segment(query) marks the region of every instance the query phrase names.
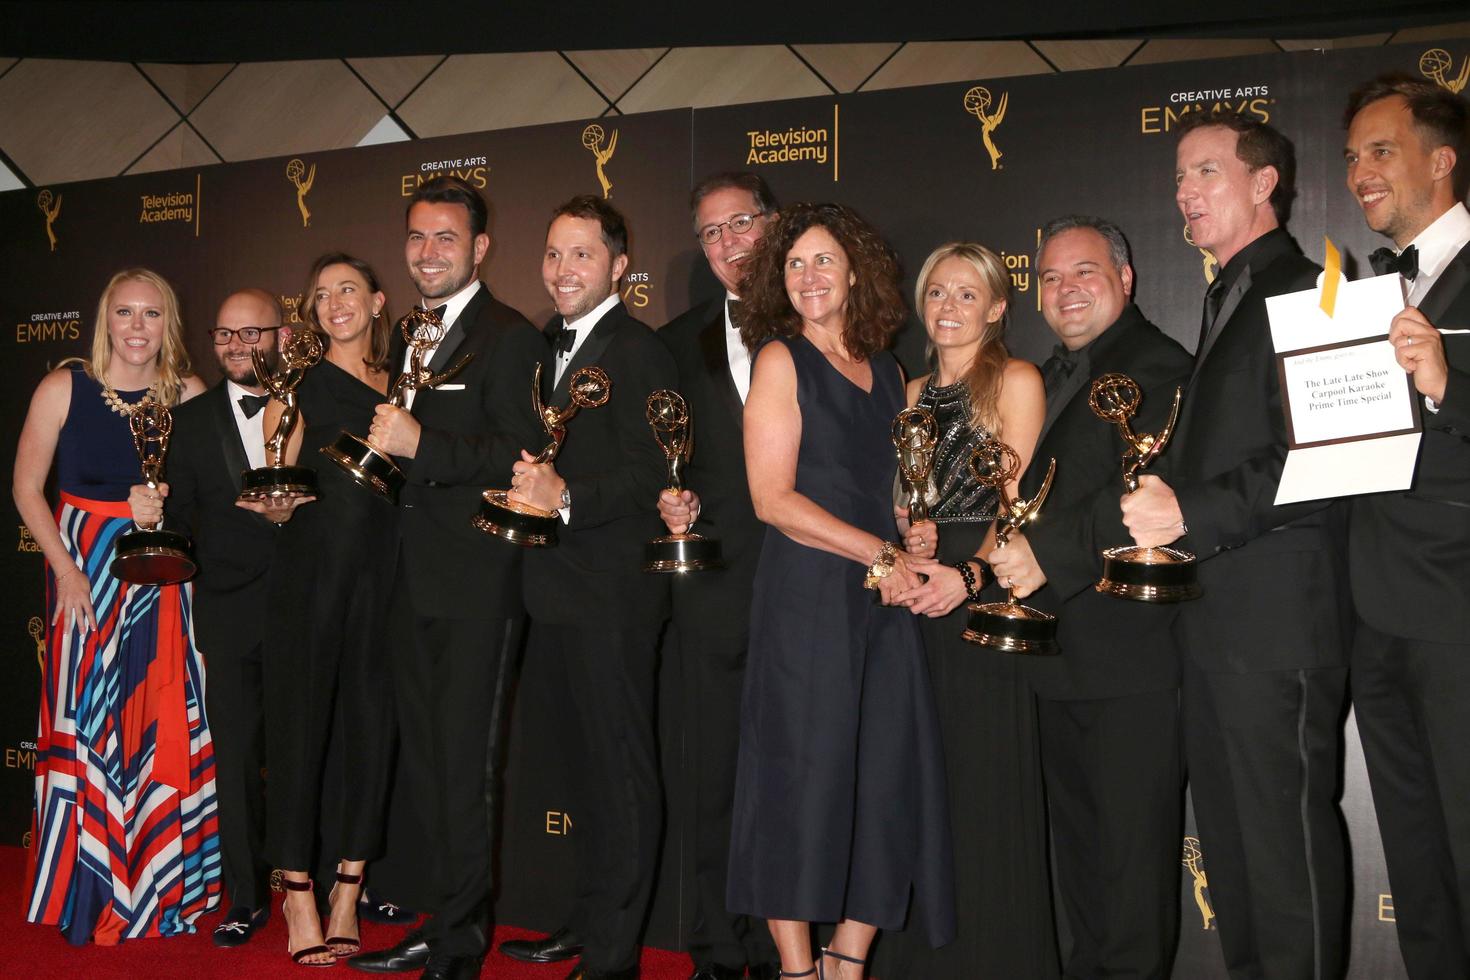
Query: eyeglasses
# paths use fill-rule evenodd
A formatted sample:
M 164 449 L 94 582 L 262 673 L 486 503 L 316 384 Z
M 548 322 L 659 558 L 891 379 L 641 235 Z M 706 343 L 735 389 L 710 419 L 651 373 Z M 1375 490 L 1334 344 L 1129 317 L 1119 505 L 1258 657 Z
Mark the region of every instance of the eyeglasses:
M 279 330 L 279 327 L 257 327 L 251 326 L 235 329 L 217 327 L 208 332 L 216 346 L 224 346 L 229 344 L 234 337 L 238 337 L 243 344 L 254 345 L 260 340 L 262 333 Z
M 704 245 L 712 245 L 720 241 L 723 235 L 723 229 L 727 226 L 734 234 L 742 234 L 750 230 L 758 218 L 763 217 L 765 212 L 754 214 L 736 214 L 726 221 L 706 226 L 698 230 L 697 237 Z

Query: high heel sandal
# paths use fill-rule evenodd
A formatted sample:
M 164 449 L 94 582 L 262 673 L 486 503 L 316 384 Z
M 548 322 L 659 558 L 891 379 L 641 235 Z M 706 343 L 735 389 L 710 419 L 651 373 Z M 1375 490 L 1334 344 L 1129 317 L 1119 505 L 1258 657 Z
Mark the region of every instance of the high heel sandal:
M 821 958 L 829 956 L 840 961 L 857 964 L 861 966 L 865 965 L 866 960 L 849 956 L 835 951 L 826 947 L 822 947 L 818 962 L 818 980 L 825 980 L 825 971 L 821 969 Z
M 331 967 L 337 964 L 336 954 L 325 944 L 311 946 L 300 950 L 292 951 L 290 936 L 290 920 L 285 911 L 285 899 L 283 899 L 282 914 L 287 923 L 288 935 L 288 953 L 297 965 L 308 967 Z M 309 892 L 313 891 L 313 884 L 310 880 L 301 882 L 282 877 L 281 884 L 288 891 Z M 304 962 L 306 957 L 322 955 L 327 954 L 333 958 L 323 962 Z M 315 906 L 313 902 L 313 915 L 315 912 Z
M 330 936 L 325 939 L 325 943 L 329 951 L 335 956 L 340 958 L 354 955 L 360 951 L 361 947 L 360 936 L 356 938 L 337 936 Z M 336 882 L 349 885 L 360 885 L 363 880 L 363 874 L 345 874 L 339 870 L 335 874 Z M 336 888 L 335 884 L 328 897 L 329 905 L 333 903 Z M 356 913 L 356 900 L 352 907 Z
M 784 971 L 778 971 L 777 978 L 795 978 L 812 976 L 817 973 L 817 968 L 815 965 L 806 971 L 796 973 Z

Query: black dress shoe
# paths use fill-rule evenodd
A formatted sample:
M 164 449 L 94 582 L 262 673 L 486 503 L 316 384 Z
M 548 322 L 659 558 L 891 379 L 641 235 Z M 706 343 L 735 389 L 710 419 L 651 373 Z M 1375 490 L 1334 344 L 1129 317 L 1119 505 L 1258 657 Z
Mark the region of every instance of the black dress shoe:
M 690 976 L 690 980 L 743 980 L 745 973 L 744 967 L 735 968 L 712 963 L 697 966 L 695 970 Z
M 467 956 L 436 955 L 430 957 L 427 966 L 421 975 L 419 980 L 475 980 L 480 976 L 482 960 L 475 956 Z
M 747 975 L 750 980 L 780 980 L 780 963 L 749 964 Z
M 575 958 L 581 955 L 583 948 L 582 942 L 569 929 L 564 927 L 542 940 L 508 940 L 500 944 L 499 951 L 510 958 L 525 962 L 536 963 L 552 963 Z
M 612 971 L 596 971 L 579 964 L 567 975 L 566 980 L 638 980 L 639 972 L 636 962 L 634 965 L 622 970 Z
M 366 972 L 381 973 L 414 971 L 426 967 L 430 959 L 430 951 L 427 943 L 418 931 L 408 933 L 397 945 L 388 949 L 370 953 L 361 953 L 345 960 L 348 966 Z
M 214 929 L 212 937 L 215 946 L 225 948 L 232 948 L 241 946 L 248 942 L 255 931 L 262 927 L 268 921 L 270 914 L 269 906 L 254 911 L 241 905 L 231 909 L 219 925 Z

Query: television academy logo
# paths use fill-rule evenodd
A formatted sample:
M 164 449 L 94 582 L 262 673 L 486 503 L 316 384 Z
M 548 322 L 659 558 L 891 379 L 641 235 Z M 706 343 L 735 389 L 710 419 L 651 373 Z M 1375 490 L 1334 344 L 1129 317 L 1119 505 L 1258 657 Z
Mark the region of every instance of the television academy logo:
M 993 133 L 1002 123 L 1005 117 L 1008 105 L 1008 93 L 1001 93 L 997 102 L 985 86 L 974 86 L 967 91 L 963 98 L 963 104 L 967 113 L 976 116 L 982 127 L 982 139 L 990 158 L 992 171 L 1002 169 L 1000 162 L 1003 153 L 996 145 L 993 139 Z
M 309 227 L 311 214 L 306 204 L 306 196 L 313 187 L 316 171 L 315 163 L 308 170 L 301 158 L 293 158 L 287 164 L 285 173 L 288 180 L 296 187 L 297 206 L 301 214 L 303 227 Z
M 1203 276 L 1207 284 L 1213 283 L 1218 271 L 1218 263 L 1213 253 L 1206 249 L 1198 247 L 1193 239 L 1191 230 L 1186 222 L 1183 228 L 1183 238 L 1191 246 L 1197 248 L 1203 258 L 1202 265 Z
M 1207 892 L 1208 883 L 1203 864 L 1203 853 L 1198 837 L 1186 836 L 1183 840 L 1182 864 L 1190 873 L 1193 880 L 1193 896 L 1202 917 L 1202 930 L 1212 930 L 1215 917 Z
M 599 124 L 593 123 L 584 128 L 581 137 L 581 144 L 594 155 L 596 162 L 596 176 L 602 188 L 604 200 L 610 198 L 613 184 L 605 173 L 605 166 L 615 154 L 618 138 L 618 131 L 614 129 L 610 138 L 606 137 L 603 129 Z
M 1454 60 L 1448 51 L 1442 48 L 1432 48 L 1421 54 L 1418 64 L 1419 70 L 1424 77 L 1433 81 L 1438 85 L 1452 93 L 1458 94 L 1465 90 L 1470 80 L 1470 56 L 1466 57 L 1458 74 L 1452 79 L 1446 78 L 1446 72 L 1453 70 Z
M 45 218 L 45 228 L 50 244 L 50 251 L 56 252 L 58 241 L 52 226 L 59 214 L 61 206 L 61 195 L 53 195 L 49 189 L 44 189 L 39 192 L 37 199 L 38 208 Z

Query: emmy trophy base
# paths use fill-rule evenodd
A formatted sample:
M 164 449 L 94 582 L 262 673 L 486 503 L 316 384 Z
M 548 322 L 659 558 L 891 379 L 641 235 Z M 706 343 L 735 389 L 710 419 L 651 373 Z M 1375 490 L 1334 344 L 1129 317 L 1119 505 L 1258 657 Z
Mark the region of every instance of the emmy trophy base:
M 721 547 L 719 540 L 706 538 L 695 534 L 675 534 L 658 538 L 645 545 L 643 571 L 658 573 L 680 573 L 713 569 L 723 567 Z
M 1199 597 L 1203 593 L 1197 579 L 1195 557 L 1187 552 L 1167 547 L 1148 547 L 1125 546 L 1104 550 L 1104 576 L 1094 587 L 1098 592 L 1137 601 L 1160 603 L 1184 601 Z
M 548 547 L 557 544 L 557 526 L 560 522 L 559 514 L 508 499 L 508 491 L 500 490 L 483 491 L 479 512 L 470 520 L 474 527 L 486 533 L 525 547 Z
M 971 643 L 1004 652 L 1023 654 L 1051 654 L 1056 652 L 1055 639 L 1057 624 L 1055 617 L 1020 604 L 1008 602 L 973 603 L 967 606 L 969 617 L 962 638 Z
M 406 480 L 403 472 L 391 458 L 350 433 L 343 431 L 331 445 L 323 447 L 320 451 L 335 463 L 357 483 L 393 501 Z
M 278 466 L 269 466 L 243 471 L 241 475 L 242 489 L 238 499 L 245 500 L 262 500 L 274 498 L 287 498 L 316 495 L 319 490 L 315 471 L 305 466 Z
M 118 536 L 110 568 L 111 574 L 122 581 L 142 585 L 166 585 L 185 581 L 193 575 L 197 568 L 189 539 L 178 532 L 158 529 L 148 530 L 139 529 Z

